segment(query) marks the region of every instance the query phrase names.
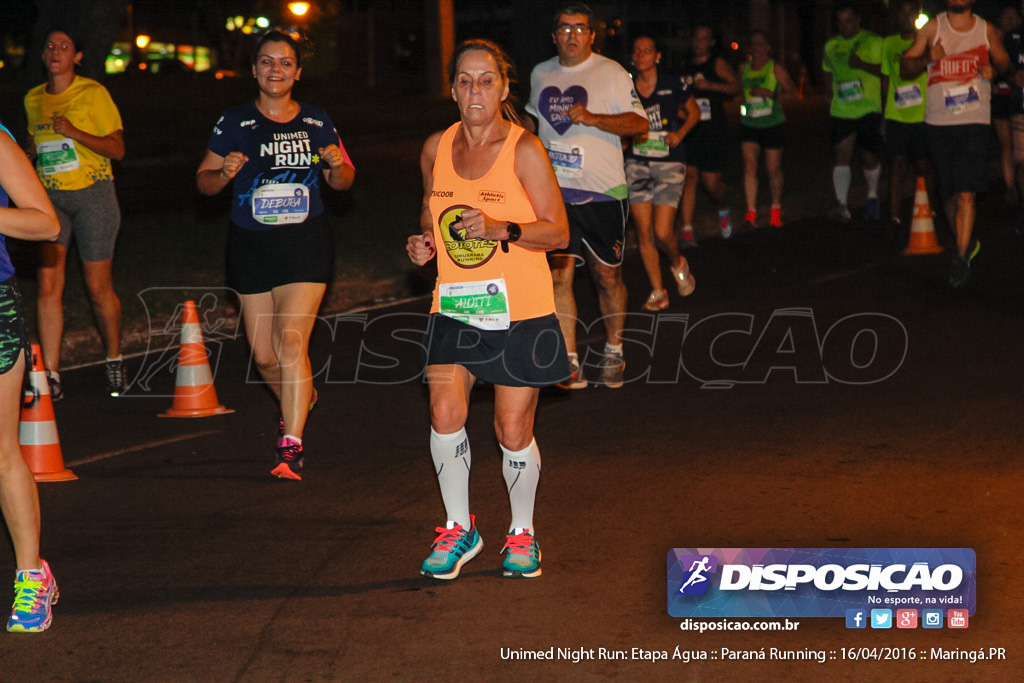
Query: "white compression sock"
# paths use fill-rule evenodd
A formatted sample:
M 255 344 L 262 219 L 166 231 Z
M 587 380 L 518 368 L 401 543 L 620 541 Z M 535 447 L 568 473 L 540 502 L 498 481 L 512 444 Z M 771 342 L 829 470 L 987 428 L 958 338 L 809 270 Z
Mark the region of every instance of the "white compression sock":
M 848 195 L 852 180 L 852 172 L 850 166 L 835 166 L 833 170 L 833 181 L 836 197 L 838 202 L 845 205 L 848 204 Z
M 877 198 L 878 194 L 878 190 L 881 173 L 881 163 L 877 167 L 871 170 L 865 169 L 863 170 L 867 186 L 867 198 Z
M 536 490 L 539 482 L 541 463 L 539 450 L 535 438 L 525 449 L 518 451 L 511 451 L 501 445 L 503 457 L 502 471 L 508 490 L 512 515 L 512 522 L 509 528 L 527 528 L 534 533 L 533 516 Z
M 471 520 L 469 510 L 469 494 L 468 490 L 471 461 L 471 454 L 465 427 L 456 432 L 442 435 L 431 429 L 430 442 L 430 449 L 448 519 L 461 525 L 466 530 L 471 529 Z

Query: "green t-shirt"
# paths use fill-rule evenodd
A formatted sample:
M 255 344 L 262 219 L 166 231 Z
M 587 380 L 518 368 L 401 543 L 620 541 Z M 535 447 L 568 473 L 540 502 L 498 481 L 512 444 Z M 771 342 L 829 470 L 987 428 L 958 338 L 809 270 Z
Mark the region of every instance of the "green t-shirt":
M 785 119 L 778 97 L 778 82 L 774 73 L 775 60 L 769 60 L 760 69 L 754 70 L 749 63 L 745 64 L 741 71 L 741 77 L 744 99 L 741 109 L 741 123 L 746 126 L 757 128 L 767 128 L 781 124 Z M 774 97 L 767 98 L 754 96 L 751 91 L 762 87 L 775 93 Z
M 882 42 L 882 57 L 881 68 L 882 74 L 890 78 L 885 107 L 885 118 L 905 123 L 924 123 L 925 111 L 925 96 L 927 84 L 927 71 L 922 72 L 916 79 L 905 80 L 900 77 L 900 66 L 902 54 L 913 44 L 913 39 L 903 39 L 898 33 L 884 38 Z
M 880 64 L 882 60 L 882 39 L 866 30 L 862 30 L 850 39 L 845 39 L 840 34 L 833 37 L 825 44 L 823 63 L 823 69 L 833 75 L 831 115 L 838 118 L 855 119 L 871 113 L 882 113 L 880 79 L 862 70 L 854 69 L 849 66 L 849 56 L 855 52 L 865 63 Z

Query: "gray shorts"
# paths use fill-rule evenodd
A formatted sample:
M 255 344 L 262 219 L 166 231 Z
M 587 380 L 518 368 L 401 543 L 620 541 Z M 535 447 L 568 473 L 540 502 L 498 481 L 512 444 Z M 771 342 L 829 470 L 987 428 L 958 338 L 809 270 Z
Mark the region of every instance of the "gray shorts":
M 92 262 L 105 261 L 113 257 L 116 238 L 119 230 L 121 214 L 116 197 L 114 182 L 110 180 L 102 180 L 88 187 L 76 190 L 46 190 L 56 209 L 61 226 L 61 230 L 56 242 L 65 247 L 69 246 L 74 235 L 82 260 Z
M 629 189 L 629 204 L 651 203 L 658 205 L 678 206 L 683 189 L 685 177 L 685 166 L 682 162 L 666 161 L 640 160 L 631 158 L 625 161 L 625 172 Z

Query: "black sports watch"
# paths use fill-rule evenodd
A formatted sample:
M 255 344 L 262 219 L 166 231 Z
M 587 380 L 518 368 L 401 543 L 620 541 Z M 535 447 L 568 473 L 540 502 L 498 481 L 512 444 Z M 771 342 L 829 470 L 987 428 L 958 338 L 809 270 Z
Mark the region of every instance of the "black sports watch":
M 507 241 L 513 243 L 517 242 L 521 238 L 522 232 L 521 226 L 513 222 L 507 222 L 506 228 L 507 232 Z

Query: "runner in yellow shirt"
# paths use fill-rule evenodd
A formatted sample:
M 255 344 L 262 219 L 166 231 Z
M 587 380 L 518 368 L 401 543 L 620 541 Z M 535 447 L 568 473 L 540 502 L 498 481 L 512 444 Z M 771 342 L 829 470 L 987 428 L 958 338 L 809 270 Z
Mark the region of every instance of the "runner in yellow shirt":
M 47 32 L 42 56 L 47 72 L 47 82 L 31 89 L 24 99 L 31 139 L 26 144 L 29 155 L 35 158 L 36 170 L 58 214 L 62 229 L 56 241 L 43 243 L 39 279 L 38 324 L 42 353 L 53 400 L 59 400 L 64 396 L 59 374 L 61 341 L 63 333 L 63 296 L 67 252 L 73 235 L 77 241 L 89 296 L 105 351 L 109 395 L 118 396 L 127 389 L 120 350 L 121 304 L 112 285 L 112 261 L 115 241 L 120 225 L 120 210 L 116 198 L 110 160 L 124 157 L 121 117 L 107 90 L 97 82 L 74 73 L 83 56 L 70 33 L 60 28 Z

